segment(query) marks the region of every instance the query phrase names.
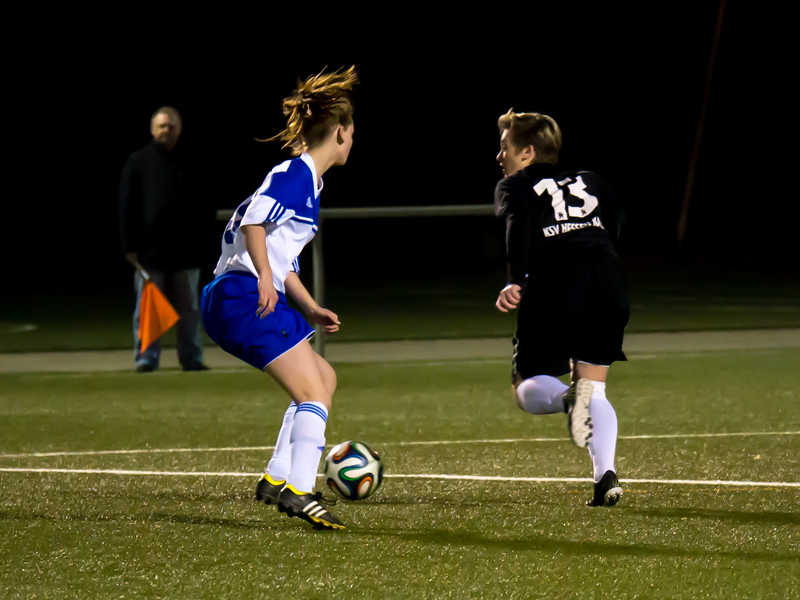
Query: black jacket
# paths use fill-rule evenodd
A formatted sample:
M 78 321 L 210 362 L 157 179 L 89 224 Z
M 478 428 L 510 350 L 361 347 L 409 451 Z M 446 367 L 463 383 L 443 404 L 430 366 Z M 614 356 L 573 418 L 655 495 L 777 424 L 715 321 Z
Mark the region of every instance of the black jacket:
M 171 152 L 154 142 L 149 144 L 131 154 L 122 171 L 119 190 L 119 217 L 121 244 L 123 253 L 136 252 L 142 265 L 146 268 L 170 270 L 200 267 L 203 259 L 200 247 L 203 226 L 209 215 L 199 184 L 197 167 L 192 165 L 179 143 Z

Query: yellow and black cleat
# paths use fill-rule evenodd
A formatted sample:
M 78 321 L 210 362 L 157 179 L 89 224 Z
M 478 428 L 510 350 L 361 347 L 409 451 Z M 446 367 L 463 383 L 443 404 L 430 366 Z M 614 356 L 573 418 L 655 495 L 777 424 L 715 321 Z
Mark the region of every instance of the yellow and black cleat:
M 264 502 L 268 505 L 277 504 L 279 495 L 286 483 L 285 481 L 277 481 L 265 473 L 259 481 L 256 488 L 256 500 L 260 502 Z
M 336 503 L 325 500 L 319 492 L 314 494 L 301 492 L 287 484 L 280 493 L 277 504 L 279 511 L 284 513 L 291 517 L 297 517 L 307 521 L 316 529 L 323 529 L 344 530 L 345 526 L 322 505 Z

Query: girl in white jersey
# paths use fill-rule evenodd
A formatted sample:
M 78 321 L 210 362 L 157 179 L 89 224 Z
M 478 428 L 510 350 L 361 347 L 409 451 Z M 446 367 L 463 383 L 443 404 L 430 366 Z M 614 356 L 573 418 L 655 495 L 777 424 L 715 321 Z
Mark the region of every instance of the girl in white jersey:
M 273 168 L 257 191 L 239 206 L 224 232 L 221 257 L 215 270 L 215 279 L 202 292 L 202 313 L 205 330 L 220 347 L 273 377 L 293 399 L 284 417 L 272 459 L 257 486 L 256 497 L 288 515 L 302 518 L 318 528 L 345 529 L 341 522 L 319 503 L 320 496 L 314 492 L 318 464 L 325 444 L 325 426 L 336 385 L 336 375 L 328 362 L 313 350 L 308 340 L 314 333 L 313 327 L 286 303 L 286 293 L 300 305 L 310 322 L 322 325 L 327 333 L 339 331 L 338 315 L 318 306 L 299 279 L 298 258 L 301 250 L 316 234 L 323 174 L 332 166 L 345 165 L 353 142 L 352 91 L 358 79 L 353 66 L 346 71 L 312 76 L 283 102 L 283 112 L 288 117 L 287 128 L 278 136 L 296 157 Z

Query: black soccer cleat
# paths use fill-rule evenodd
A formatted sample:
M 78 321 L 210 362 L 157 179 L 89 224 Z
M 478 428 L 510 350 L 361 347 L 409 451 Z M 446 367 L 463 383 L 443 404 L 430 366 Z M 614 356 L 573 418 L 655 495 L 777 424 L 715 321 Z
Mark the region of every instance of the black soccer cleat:
M 300 493 L 288 484 L 280 493 L 277 504 L 279 512 L 283 512 L 290 517 L 297 517 L 307 521 L 316 529 L 323 529 L 344 530 L 345 526 L 322 505 L 336 503 L 324 499 L 320 493 Z
M 599 482 L 594 484 L 594 497 L 590 500 L 586 502 L 587 506 L 595 507 L 604 506 L 613 506 L 617 504 L 622 496 L 623 492 L 616 474 L 612 471 L 608 469 Z
M 575 445 L 581 448 L 587 447 L 592 436 L 593 425 L 589 410 L 594 387 L 591 380 L 585 379 L 580 379 L 571 384 L 564 399 L 565 411 L 568 415 L 568 428 L 570 436 Z
M 265 473 L 259 481 L 256 488 L 256 500 L 260 502 L 264 502 L 268 505 L 277 504 L 279 493 L 286 483 L 285 481 L 277 481 L 273 479 L 267 474 Z

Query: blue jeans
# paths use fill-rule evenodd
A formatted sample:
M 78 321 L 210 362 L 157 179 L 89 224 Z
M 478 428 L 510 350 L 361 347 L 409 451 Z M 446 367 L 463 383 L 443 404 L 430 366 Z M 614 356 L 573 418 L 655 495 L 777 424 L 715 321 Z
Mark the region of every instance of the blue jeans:
M 203 349 L 200 329 L 201 317 L 199 308 L 198 291 L 200 276 L 200 268 L 171 271 L 147 270 L 151 280 L 164 294 L 180 316 L 176 326 L 178 360 L 182 366 L 187 367 L 202 361 Z M 137 272 L 134 276 L 134 282 L 137 295 L 136 306 L 133 318 L 134 347 L 136 364 L 149 364 L 154 368 L 158 368 L 161 350 L 160 340 L 155 341 L 142 353 L 138 338 L 139 322 L 139 307 L 145 281 Z

